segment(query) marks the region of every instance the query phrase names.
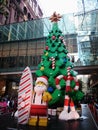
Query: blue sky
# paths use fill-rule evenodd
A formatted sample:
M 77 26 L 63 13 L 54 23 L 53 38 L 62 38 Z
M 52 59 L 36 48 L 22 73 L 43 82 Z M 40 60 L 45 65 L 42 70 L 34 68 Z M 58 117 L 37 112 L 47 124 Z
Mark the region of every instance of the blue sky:
M 52 15 L 55 10 L 56 12 L 62 15 L 63 14 L 76 12 L 77 10 L 77 0 L 39 0 L 39 2 L 44 12 L 44 16 L 42 17 L 48 17 Z

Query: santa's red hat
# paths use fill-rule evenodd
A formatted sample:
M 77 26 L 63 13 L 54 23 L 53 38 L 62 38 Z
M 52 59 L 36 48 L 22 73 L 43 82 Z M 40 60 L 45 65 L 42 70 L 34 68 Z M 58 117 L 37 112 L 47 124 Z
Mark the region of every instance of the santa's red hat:
M 38 77 L 36 81 L 36 83 L 41 82 L 42 82 L 46 85 L 48 85 L 48 78 L 45 76 L 40 76 L 42 77 Z

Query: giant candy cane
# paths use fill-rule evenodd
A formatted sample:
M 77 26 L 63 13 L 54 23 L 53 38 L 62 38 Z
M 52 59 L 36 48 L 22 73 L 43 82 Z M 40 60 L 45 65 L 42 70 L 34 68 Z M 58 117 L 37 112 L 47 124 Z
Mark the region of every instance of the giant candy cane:
M 61 89 L 60 82 L 61 79 L 64 79 L 66 82 L 66 89 L 67 93 L 69 91 L 71 91 L 71 87 L 70 84 L 71 86 L 71 81 L 74 80 L 76 85 L 74 88 L 74 89 L 76 92 L 79 88 L 79 83 L 77 77 L 75 77 L 71 76 L 70 72 L 70 68 L 68 66 L 67 73 L 68 71 L 67 76 L 61 75 L 57 76 L 55 80 L 56 84 L 56 88 L 59 89 Z

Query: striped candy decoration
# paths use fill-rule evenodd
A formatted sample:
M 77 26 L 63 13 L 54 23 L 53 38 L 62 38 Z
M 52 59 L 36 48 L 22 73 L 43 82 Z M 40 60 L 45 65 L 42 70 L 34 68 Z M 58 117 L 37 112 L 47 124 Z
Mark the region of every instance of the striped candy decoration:
M 71 67 L 68 67 L 67 70 L 67 76 L 68 74 L 67 82 L 69 83 L 66 83 L 68 87 L 70 84 L 71 80 L 74 80 L 76 85 L 74 89 L 75 91 L 79 89 L 79 83 L 77 77 L 70 76 L 72 75 L 70 73 Z
M 60 36 L 59 39 L 62 40 L 62 41 L 66 47 L 66 43 L 63 36 Z
M 56 86 L 57 89 L 61 89 L 60 82 L 61 79 L 64 79 L 66 82 L 66 92 L 71 91 L 71 87 L 70 84 L 71 86 L 71 81 L 74 80 L 76 85 L 74 88 L 74 89 L 76 92 L 79 88 L 79 83 L 77 77 L 71 76 L 70 72 L 71 68 L 72 67 L 68 67 L 67 70 L 67 76 L 61 75 L 57 76 L 55 80 Z
M 64 101 L 64 111 L 65 109 L 68 113 L 68 108 L 70 99 L 68 95 L 66 95 Z
M 64 111 L 65 109 L 68 113 L 68 108 L 70 105 L 70 109 L 73 111 L 75 111 L 75 106 L 73 100 L 67 95 L 65 95 L 64 104 Z
M 25 70 L 24 70 L 20 80 L 20 82 L 18 94 L 18 123 L 21 124 L 27 124 L 28 122 L 30 112 L 31 104 L 32 94 L 33 84 L 31 72 L 29 67 L 26 67 Z
M 61 89 L 60 82 L 61 78 L 62 79 L 66 80 L 66 76 L 62 75 L 58 75 L 60 76 L 57 76 L 55 80 L 56 86 L 57 89 Z
M 52 69 L 55 69 L 55 59 L 56 58 L 52 57 L 50 59 L 52 62 Z

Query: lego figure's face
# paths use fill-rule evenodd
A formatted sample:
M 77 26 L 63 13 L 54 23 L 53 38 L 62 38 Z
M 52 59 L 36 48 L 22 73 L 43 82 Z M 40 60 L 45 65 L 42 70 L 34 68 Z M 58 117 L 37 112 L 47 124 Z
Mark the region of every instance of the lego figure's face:
M 37 93 L 44 93 L 42 92 L 46 91 L 47 87 L 44 83 L 39 81 L 40 82 L 37 82 L 34 88 L 34 91 Z

